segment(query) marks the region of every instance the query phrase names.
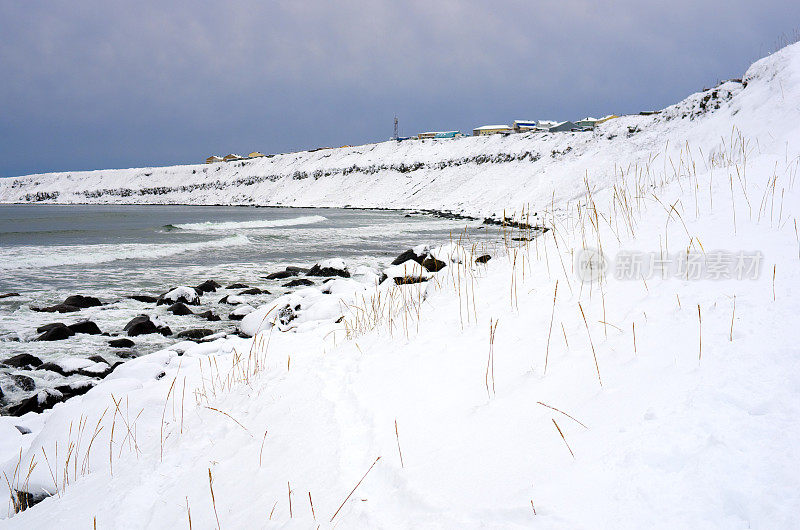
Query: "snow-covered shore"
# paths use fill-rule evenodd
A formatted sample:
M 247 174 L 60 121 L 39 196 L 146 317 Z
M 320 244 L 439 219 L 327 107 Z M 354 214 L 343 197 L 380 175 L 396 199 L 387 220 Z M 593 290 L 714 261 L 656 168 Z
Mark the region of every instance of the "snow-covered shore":
M 709 528 L 794 528 L 800 506 L 800 483 L 794 471 L 800 461 L 800 361 L 797 354 L 800 271 L 798 162 L 800 158 L 800 45 L 793 45 L 754 64 L 742 80 L 718 86 L 716 98 L 701 92 L 655 116 L 613 119 L 594 133 L 466 139 L 448 143 L 386 144 L 277 157 L 243 166 L 225 166 L 208 181 L 197 175 L 212 166 L 94 172 L 0 180 L 3 201 L 59 191 L 58 202 L 208 202 L 433 208 L 484 215 L 531 208 L 546 234 L 511 229 L 495 248 L 474 248 L 466 242 L 435 248 L 429 256 L 446 265 L 431 273 L 408 261 L 374 288 L 334 279 L 328 290 L 303 289 L 257 309 L 240 322 L 248 338 L 230 336 L 202 344 L 183 342 L 125 364 L 95 388 L 44 413 L 0 419 L 0 458 L 12 489 L 51 497 L 3 522 L 10 527 L 82 526 L 115 527 L 315 527 L 376 528 L 457 527 L 638 528 L 643 526 Z M 609 267 L 602 272 L 583 270 L 589 250 L 603 253 Z M 422 163 L 410 172 L 365 167 Z M 486 250 L 492 259 L 475 263 Z

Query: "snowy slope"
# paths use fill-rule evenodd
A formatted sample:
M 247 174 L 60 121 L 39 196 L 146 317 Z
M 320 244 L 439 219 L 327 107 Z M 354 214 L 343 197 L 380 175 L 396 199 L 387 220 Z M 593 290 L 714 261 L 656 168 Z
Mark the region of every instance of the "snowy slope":
M 54 496 L 3 522 L 10 528 L 104 527 L 289 528 L 516 528 L 795 528 L 800 507 L 800 383 L 799 331 L 794 322 L 800 309 L 799 166 L 800 44 L 758 61 L 747 73 L 745 89 L 729 83 L 732 98 L 694 120 L 677 117 L 700 107 L 701 93 L 653 118 L 627 118 L 591 136 L 475 140 L 410 147 L 416 157 L 450 156 L 461 145 L 491 149 L 573 147 L 568 154 L 531 161 L 419 170 L 408 177 L 421 188 L 413 197 L 404 176 L 352 173 L 355 187 L 376 183 L 375 205 L 446 207 L 486 213 L 515 202 L 530 202 L 549 232 L 530 241 L 513 241 L 532 234 L 513 232 L 495 247 L 446 246 L 432 253 L 448 265 L 425 283 L 397 286 L 392 281 L 367 289 L 342 281 L 327 295 L 310 288 L 295 292 L 288 307 L 302 306 L 298 324 L 278 322 L 279 307 L 258 309 L 265 318 L 248 331 L 264 330 L 253 339 L 229 337 L 206 344 L 183 343 L 127 363 L 94 389 L 45 413 L 0 421 L 0 455 L 13 488 Z M 252 191 L 262 200 L 351 201 L 351 188 L 336 189 L 346 176 L 237 186 L 237 195 Z M 663 275 L 618 266 L 633 252 L 699 266 Z M 605 274 L 580 280 L 577 273 L 586 249 L 601 249 L 610 264 Z M 760 256 L 757 268 L 719 278 L 716 256 Z M 72 176 L 83 189 L 112 185 L 112 171 Z M 374 163 L 394 163 L 405 145 L 375 145 Z M 485 250 L 493 257 L 485 266 L 473 262 Z M 136 198 L 180 200 L 181 193 Z M 627 138 L 627 126 L 642 129 Z M 21 436 L 13 425 L 33 431 Z
M 723 140 L 729 140 L 733 129 L 748 138 L 758 138 L 762 148 L 784 151 L 785 132 L 796 129 L 799 119 L 796 72 L 785 51 L 770 58 L 769 67 L 759 63 L 745 75 L 746 87 L 737 82 L 727 82 L 717 88 L 696 94 L 654 116 L 628 116 L 606 122 L 593 132 L 544 134 L 528 133 L 510 136 L 474 137 L 452 140 L 389 142 L 354 147 L 288 154 L 240 162 L 153 168 L 41 174 L 0 180 L 0 202 L 27 202 L 245 204 L 297 206 L 330 206 L 428 208 L 464 211 L 479 215 L 519 209 L 525 204 L 538 211 L 550 202 L 574 198 L 582 192 L 584 175 L 600 186 L 614 178 L 615 168 L 633 166 L 661 171 L 671 158 L 676 165 L 683 148 L 701 149 L 708 157 L 723 148 Z

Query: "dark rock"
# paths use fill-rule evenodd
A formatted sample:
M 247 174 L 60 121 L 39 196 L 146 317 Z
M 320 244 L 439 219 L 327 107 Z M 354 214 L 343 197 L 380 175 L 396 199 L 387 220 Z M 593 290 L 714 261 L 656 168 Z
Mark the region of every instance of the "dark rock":
M 79 382 L 56 386 L 55 390 L 61 393 L 65 399 L 87 393 L 93 387 L 95 383 L 91 381 L 81 381 Z
M 159 333 L 164 336 L 169 336 L 173 335 L 171 329 L 167 326 L 161 326 L 157 328 L 158 333 Z
M 222 288 L 220 284 L 212 280 L 206 280 L 206 281 L 194 287 L 200 293 L 215 292 L 218 288 Z
M 22 369 L 27 368 L 27 369 L 39 367 L 43 364 L 39 358 L 33 355 L 25 353 L 22 353 L 3 360 L 2 364 L 16 368 Z
M 298 272 L 292 271 L 288 270 L 275 272 L 267 275 L 265 278 L 271 280 L 281 279 L 285 279 L 294 276 L 298 275 Z
M 288 287 L 309 286 L 314 285 L 313 281 L 303 278 L 297 278 L 299 279 L 294 279 L 281 286 L 284 287 Z
M 15 424 L 15 428 L 23 435 L 32 433 L 31 429 L 28 428 L 24 426 L 16 425 Z
M 242 295 L 253 295 L 268 294 L 272 294 L 268 291 L 257 288 L 251 288 L 242 291 L 237 294 Z
M 140 302 L 147 303 L 157 303 L 158 301 L 158 297 L 154 296 L 146 295 L 132 295 L 127 298 L 132 299 Z
M 484 264 L 490 260 L 491 256 L 487 254 L 475 258 L 475 262 L 479 264 Z
M 174 299 L 170 298 L 166 298 L 166 295 L 178 288 L 174 288 L 159 296 L 157 301 L 157 305 L 162 305 L 178 303 L 182 303 L 188 305 L 200 305 L 199 295 L 201 295 L 204 293 L 198 291 L 195 287 L 190 289 L 194 289 L 198 297 L 195 297 L 191 300 L 187 299 L 187 297 L 183 295 L 179 296 Z
M 125 338 L 119 338 L 121 339 L 116 339 L 109 341 L 109 346 L 116 348 L 126 348 L 134 346 L 136 344 L 132 340 Z
M 38 492 L 34 494 L 21 490 L 16 490 L 15 488 L 14 492 L 16 500 L 12 498 L 15 513 L 19 513 L 41 502 L 51 495 L 42 492 Z
M 226 287 L 226 289 L 242 289 L 249 288 L 249 285 L 242 283 L 235 283 Z
M 101 306 L 102 304 L 99 299 L 89 296 L 77 295 L 73 295 L 66 298 L 61 304 L 82 308 L 87 308 L 92 307 Z
M 25 391 L 32 391 L 36 388 L 35 381 L 30 377 L 25 375 L 19 374 L 12 374 L 11 377 L 17 387 Z
M 127 332 L 128 336 L 136 336 L 146 334 L 158 333 L 159 331 L 156 325 L 152 322 L 148 316 L 144 315 L 135 317 L 126 324 L 123 330 Z
M 427 254 L 417 255 L 413 249 L 408 249 L 402 253 L 393 260 L 391 264 L 394 265 L 398 265 L 403 263 L 409 260 L 413 260 L 421 265 L 425 258 Z
M 397 285 L 404 285 L 420 283 L 425 282 L 429 280 L 429 278 L 417 277 L 408 276 L 404 277 L 395 277 L 394 280 Z
M 247 314 L 240 314 L 230 313 L 228 316 L 229 320 L 238 321 L 242 320 L 246 315 Z
M 80 307 L 64 304 L 57 304 L 55 305 L 41 308 L 32 306 L 29 308 L 33 311 L 39 312 L 60 313 L 76 312 L 81 310 Z
M 167 310 L 175 315 L 179 316 L 192 315 L 194 314 L 185 304 L 178 302 L 169 307 Z
M 65 376 L 69 375 L 74 372 L 68 372 L 64 370 L 61 366 L 52 362 L 46 362 L 35 369 L 38 370 L 45 370 L 57 373 L 60 375 Z
M 66 327 L 65 323 L 57 322 L 55 323 L 51 323 L 43 325 L 37 328 L 36 331 L 38 333 L 43 333 L 55 328 L 60 327 Z
M 297 274 L 303 273 L 302 274 L 308 273 L 309 269 L 301 267 L 293 266 L 287 266 L 285 270 L 289 272 L 293 272 Z
M 98 335 L 102 333 L 98 326 L 92 321 L 85 320 L 66 326 L 71 330 L 76 333 L 95 335 Z
M 222 319 L 217 315 L 212 312 L 212 311 L 209 310 L 204 312 L 195 314 L 198 317 L 203 318 L 209 321 L 218 321 Z
M 110 363 L 100 355 L 93 355 L 87 358 L 87 359 L 97 363 L 104 363 L 110 365 Z
M 430 256 L 423 260 L 421 265 L 430 272 L 437 272 L 441 270 L 446 267 L 446 263 L 435 258 Z
M 312 276 L 338 276 L 346 278 L 350 278 L 350 274 L 347 270 L 330 267 L 322 267 L 316 263 L 307 273 L 307 275 Z
M 135 351 L 131 350 L 121 350 L 117 352 L 116 351 L 116 355 L 121 358 L 126 359 L 132 359 L 138 357 L 138 355 Z
M 36 339 L 38 341 L 53 341 L 64 340 L 74 335 L 76 333 L 68 327 L 62 325 L 50 328 Z
M 40 413 L 52 407 L 56 404 L 64 400 L 64 396 L 59 392 L 53 390 L 45 389 L 29 397 L 14 405 L 8 407 L 7 411 L 10 416 L 21 416 L 29 412 Z
M 175 336 L 178 338 L 183 338 L 193 340 L 198 340 L 203 338 L 214 333 L 212 330 L 204 328 L 199 328 L 197 329 L 191 329 L 180 332 Z
M 0 299 L 8 298 L 13 297 L 18 297 L 21 295 L 18 293 L 12 292 L 10 293 L 0 294 Z
M 294 309 L 288 304 L 280 309 L 277 314 L 277 319 L 281 324 L 286 325 L 298 317 L 297 312 L 300 308 L 300 305 L 297 305 Z

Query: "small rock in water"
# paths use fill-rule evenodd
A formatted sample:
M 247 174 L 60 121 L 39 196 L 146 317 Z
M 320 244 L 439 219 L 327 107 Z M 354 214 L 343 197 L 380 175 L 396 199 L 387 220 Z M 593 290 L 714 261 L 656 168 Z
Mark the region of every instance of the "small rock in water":
M 42 365 L 43 363 L 39 358 L 33 355 L 25 353 L 22 353 L 3 360 L 2 364 L 16 368 L 25 369 L 35 368 Z
M 214 333 L 212 330 L 204 328 L 200 328 L 196 329 L 191 329 L 180 332 L 175 336 L 178 338 L 184 338 L 194 340 L 198 340 L 210 335 Z
M 100 355 L 93 355 L 87 358 L 90 360 L 97 363 L 104 363 L 110 365 L 110 363 Z
M 87 320 L 71 324 L 66 327 L 76 333 L 98 335 L 102 333 L 98 326 L 94 322 Z
M 47 389 L 43 389 L 37 393 L 12 406 L 8 407 L 7 411 L 10 416 L 21 416 L 29 412 L 40 413 L 52 407 L 56 404 L 64 400 L 64 396 L 58 391 Z
M 38 370 L 45 370 L 57 373 L 60 375 L 65 376 L 70 375 L 71 372 L 66 371 L 59 365 L 55 363 L 51 362 L 46 362 L 35 369 Z
M 0 294 L 0 299 L 8 298 L 13 297 L 18 297 L 21 295 L 18 293 L 12 292 L 10 293 Z
M 475 262 L 479 264 L 484 264 L 490 260 L 491 256 L 487 254 L 475 258 Z
M 272 294 L 268 291 L 257 288 L 251 288 L 242 291 L 237 294 L 240 295 L 253 295 L 268 294 Z
M 195 285 L 195 290 L 199 291 L 200 293 L 215 292 L 217 288 L 221 288 L 221 285 L 215 281 L 211 280 L 206 280 L 206 281 L 196 286 Z
M 206 320 L 211 321 L 217 321 L 221 320 L 221 318 L 210 310 L 201 313 L 197 313 L 195 316 L 206 319 Z
M 172 333 L 168 327 L 164 326 L 160 327 L 153 323 L 147 315 L 141 315 L 134 318 L 126 324 L 123 330 L 127 332 L 129 336 L 136 336 L 146 334 L 150 334 L 159 333 L 165 336 L 171 335 Z
M 287 270 L 275 272 L 267 275 L 265 278 L 270 280 L 281 279 L 285 279 L 296 275 L 299 273 L 287 269 Z
M 167 310 L 175 315 L 180 316 L 190 315 L 194 314 L 186 305 L 180 302 L 177 302 L 169 307 Z
M 60 326 L 56 326 L 49 329 L 41 335 L 35 340 L 39 341 L 53 341 L 64 340 L 76 334 L 75 332 L 66 326 L 62 325 Z
M 158 305 L 169 304 L 180 302 L 189 305 L 200 305 L 200 295 L 195 288 L 184 286 L 180 286 L 169 291 L 160 296 L 157 302 Z
M 240 305 L 229 314 L 229 320 L 241 320 L 248 314 L 255 310 L 252 306 L 246 305 Z
M 229 285 L 225 288 L 228 289 L 244 289 L 249 288 L 249 285 L 248 285 L 244 283 L 235 283 L 230 285 Z
M 147 295 L 132 295 L 127 298 L 132 299 L 140 302 L 147 303 L 157 303 L 158 301 L 158 297 Z
M 12 374 L 11 377 L 17 387 L 24 391 L 33 391 L 35 388 L 35 381 L 30 377 L 25 375 L 19 374 Z
M 91 307 L 102 306 L 102 302 L 97 298 L 89 296 L 77 295 L 73 295 L 66 298 L 61 304 L 82 308 L 87 308 Z
M 55 390 L 61 393 L 64 399 L 84 394 L 90 390 L 95 384 L 91 381 L 81 381 L 79 382 L 71 383 L 69 384 L 56 386 Z
M 29 308 L 33 311 L 38 312 L 60 313 L 77 312 L 81 310 L 80 307 L 63 304 L 56 304 L 56 305 L 45 307 L 36 307 L 32 306 Z
M 309 269 L 301 267 L 293 266 L 287 266 L 285 270 L 289 272 L 293 272 L 297 274 L 303 273 L 302 274 L 308 273 Z
M 36 330 L 37 333 L 43 333 L 55 328 L 60 327 L 65 327 L 67 326 L 63 323 L 59 322 L 54 322 L 56 323 L 49 323 L 38 327 Z
M 341 260 L 327 260 L 319 264 L 315 264 L 306 274 L 310 276 L 340 276 L 346 278 L 350 278 L 350 273 L 345 269 L 344 264 Z
M 126 348 L 134 346 L 136 344 L 132 340 L 125 338 L 119 338 L 121 339 L 116 339 L 109 341 L 109 346 L 116 348 Z
M 309 286 L 314 285 L 314 281 L 303 278 L 297 278 L 299 279 L 294 279 L 282 285 L 282 287 L 288 287 Z

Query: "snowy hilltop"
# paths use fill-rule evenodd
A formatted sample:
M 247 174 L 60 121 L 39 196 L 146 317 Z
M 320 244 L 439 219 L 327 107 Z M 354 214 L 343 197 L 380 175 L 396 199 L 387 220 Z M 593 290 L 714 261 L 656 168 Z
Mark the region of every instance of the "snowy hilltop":
M 677 163 L 685 149 L 701 149 L 706 162 L 725 149 L 732 133 L 759 140 L 762 150 L 769 146 L 784 149 L 785 134 L 795 130 L 798 122 L 797 83 L 791 48 L 753 66 L 740 80 L 730 81 L 692 96 L 652 116 L 625 116 L 602 123 L 592 132 L 526 133 L 438 140 L 392 141 L 366 145 L 287 154 L 235 162 L 150 168 L 53 173 L 0 180 L 0 202 L 104 203 L 149 204 L 238 204 L 302 206 L 425 208 L 485 215 L 524 207 L 537 211 L 552 203 L 573 199 L 582 193 L 584 176 L 595 186 L 611 186 L 619 170 L 636 167 L 643 171 L 665 171 L 664 164 Z
M 496 243 L 422 241 L 379 270 L 330 259 L 304 273 L 332 278 L 322 285 L 302 288 L 245 311 L 236 334 L 178 342 L 120 365 L 89 391 L 40 413 L 0 417 L 0 458 L 8 528 L 84 527 L 309 528 L 796 528 L 800 501 L 800 395 L 799 329 L 793 324 L 800 309 L 800 186 L 800 43 L 753 63 L 742 78 L 693 95 L 655 115 L 620 117 L 589 132 L 517 135 L 371 145 L 223 164 L 36 175 L 0 180 L 3 202 L 166 203 L 430 208 L 483 216 L 505 213 L 515 221 L 498 228 Z

